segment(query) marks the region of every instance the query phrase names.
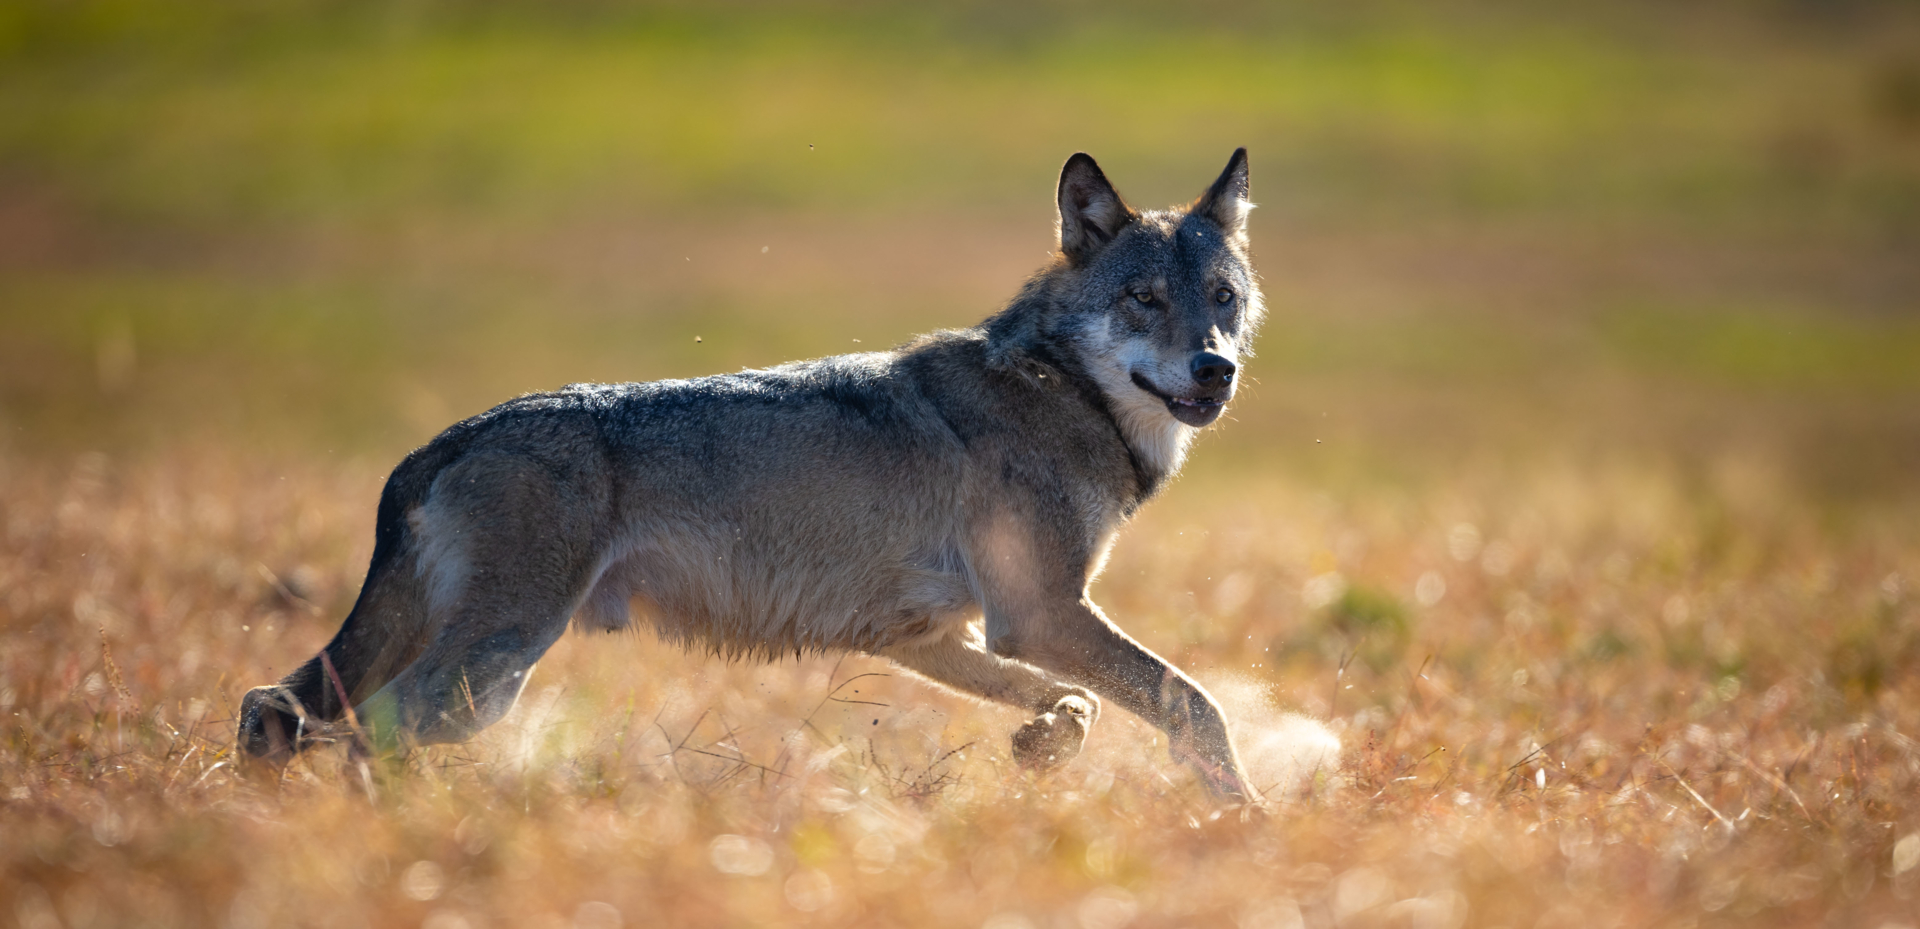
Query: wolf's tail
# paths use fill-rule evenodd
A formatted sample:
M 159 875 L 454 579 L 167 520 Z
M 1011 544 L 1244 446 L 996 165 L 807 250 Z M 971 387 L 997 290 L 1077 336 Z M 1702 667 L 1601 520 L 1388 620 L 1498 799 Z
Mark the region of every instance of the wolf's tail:
M 236 742 L 247 754 L 261 758 L 284 758 L 303 749 L 318 726 L 344 717 L 348 706 L 358 704 L 387 683 L 417 657 L 430 635 L 425 583 L 417 569 L 418 555 L 408 515 L 425 501 L 434 478 L 464 450 L 458 427 L 429 445 L 413 452 L 392 472 L 382 492 L 376 519 L 376 542 L 367 575 L 355 604 L 331 642 L 316 656 L 273 685 L 253 688 L 242 698 Z

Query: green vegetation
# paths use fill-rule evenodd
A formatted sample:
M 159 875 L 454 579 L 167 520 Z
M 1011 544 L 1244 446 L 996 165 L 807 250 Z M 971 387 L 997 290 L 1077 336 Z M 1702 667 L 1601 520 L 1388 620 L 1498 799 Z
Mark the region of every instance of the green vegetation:
M 1769 421 L 1764 434 L 1717 441 L 1767 445 L 1828 486 L 1836 427 L 1850 446 L 1914 393 L 1920 343 L 1911 322 L 1920 141 L 1900 90 L 1919 55 L 1914 18 L 1891 6 L 1828 19 L 1723 6 L 1696 10 L 1222 6 L 1201 17 L 1127 5 L 1091 17 L 1066 5 L 981 3 L 938 11 L 857 5 L 515 7 L 510 5 L 27 2 L 0 11 L 0 414 L 15 447 L 149 444 L 188 429 L 317 446 L 399 448 L 506 395 L 580 379 L 682 375 L 890 341 L 984 316 L 1044 251 L 1052 173 L 1066 151 L 1093 150 L 1142 205 L 1179 200 L 1237 143 L 1255 152 L 1258 245 L 1277 324 L 1263 344 L 1262 383 L 1225 455 L 1399 475 L 1407 456 L 1532 441 L 1537 428 L 1592 427 L 1568 439 L 1666 456 L 1675 450 L 1672 394 L 1709 397 L 1723 422 Z M 1305 450 L 1290 436 L 1326 413 L 1335 447 Z
M 1913 229 L 1920 194 L 1901 52 L 1807 38 L 1803 23 L 1718 9 L 1651 19 L 1646 11 L 1577 12 L 1487 8 L 1468 16 L 1361 5 L 1342 12 L 1226 4 L 1201 17 L 1122 7 L 1092 18 L 1064 4 L 970 4 L 940 11 L 876 6 L 580 6 L 566 12 L 448 4 L 205 4 L 24 2 L 7 15 L 0 158 L 92 208 L 195 221 L 367 219 L 426 209 L 485 215 L 609 208 L 884 207 L 1031 203 L 1030 180 L 1047 177 L 1054 151 L 1087 148 L 1152 179 L 1179 178 L 1236 142 L 1261 153 L 1270 205 L 1289 214 L 1331 218 L 1577 213 L 1591 218 Z M 1158 200 L 1188 192 L 1144 186 Z M 1863 35 L 1881 24 L 1844 24 Z

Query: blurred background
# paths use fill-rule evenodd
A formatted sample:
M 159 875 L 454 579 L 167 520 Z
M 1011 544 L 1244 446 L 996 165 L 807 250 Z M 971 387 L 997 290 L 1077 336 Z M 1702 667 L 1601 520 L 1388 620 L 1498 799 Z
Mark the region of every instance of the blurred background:
M 998 307 L 1049 252 L 1056 170 L 1072 151 L 1091 151 L 1135 206 L 1157 207 L 1196 196 L 1238 144 L 1253 154 L 1255 251 L 1272 309 L 1246 395 L 1200 454 L 1188 484 L 1254 472 L 1334 487 L 1481 476 L 1494 485 L 1543 460 L 1637 462 L 1708 484 L 1797 493 L 1844 513 L 1914 493 L 1920 425 L 1920 9 L 1870 2 L 1185 4 L 981 1 L 924 9 L 877 3 L 557 4 L 15 0 L 0 6 L 0 451 L 13 456 L 211 446 L 386 463 L 454 421 L 517 393 L 578 381 L 680 377 L 899 342 L 927 328 L 971 325 Z

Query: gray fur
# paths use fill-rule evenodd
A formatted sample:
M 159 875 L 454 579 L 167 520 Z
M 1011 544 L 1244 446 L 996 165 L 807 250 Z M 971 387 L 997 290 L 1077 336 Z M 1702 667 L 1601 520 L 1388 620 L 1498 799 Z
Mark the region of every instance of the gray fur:
M 571 387 L 518 398 L 453 427 L 400 463 L 381 498 L 375 556 L 358 603 L 323 656 L 244 700 L 239 741 L 254 756 L 285 757 L 312 731 L 343 716 L 342 690 L 382 747 L 462 740 L 509 710 L 533 665 L 572 620 L 587 629 L 622 629 L 640 619 L 667 639 L 737 657 L 848 650 L 880 655 L 963 693 L 1020 706 L 1037 714 L 1014 738 L 1016 758 L 1040 768 L 1072 758 L 1105 697 L 1167 731 L 1173 752 L 1222 797 L 1252 798 L 1219 707 L 1198 685 L 1113 626 L 1087 594 L 1120 526 L 1176 472 L 1197 429 L 1213 421 L 1234 390 L 1232 374 L 1262 315 L 1261 297 L 1246 253 L 1246 160 L 1242 149 L 1207 193 L 1187 209 L 1140 213 L 1127 207 L 1089 156 L 1077 153 L 1064 167 L 1059 190 L 1061 255 L 980 327 L 928 334 L 893 351 L 841 356 L 691 380 Z

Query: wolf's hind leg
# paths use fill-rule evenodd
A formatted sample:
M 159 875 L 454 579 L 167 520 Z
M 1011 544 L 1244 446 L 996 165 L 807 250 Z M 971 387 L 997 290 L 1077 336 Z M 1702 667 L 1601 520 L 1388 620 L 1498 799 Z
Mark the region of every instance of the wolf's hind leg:
M 273 685 L 252 688 L 244 695 L 240 706 L 237 742 L 247 755 L 280 763 L 317 741 L 341 734 L 334 724 L 345 715 L 345 707 L 372 694 L 415 659 L 422 647 L 427 616 L 426 596 L 414 574 L 410 555 L 394 555 L 390 544 L 379 549 L 356 604 L 331 642 L 317 655 Z
M 356 708 L 377 749 L 389 751 L 407 746 L 463 741 L 503 717 L 512 708 L 538 660 L 565 633 L 572 610 L 582 596 L 585 581 L 565 550 L 541 551 L 530 545 L 529 549 L 505 552 L 503 559 L 476 561 L 470 578 L 420 657 Z M 529 564 L 558 570 L 528 570 Z
M 1010 704 L 1036 713 L 1035 717 L 1014 733 L 1012 747 L 1015 760 L 1026 768 L 1045 769 L 1063 765 L 1078 755 L 1088 732 L 1099 713 L 1099 701 L 1089 690 L 1055 679 L 1033 665 L 991 653 L 978 626 L 970 623 L 964 630 L 927 643 L 882 649 L 881 654 L 919 675 L 968 694 Z
M 379 749 L 390 750 L 408 745 L 462 741 L 509 712 L 535 664 L 562 634 L 593 581 L 606 531 L 608 487 L 591 472 L 593 453 L 589 447 L 556 462 L 515 450 L 474 453 L 449 468 L 435 481 L 433 498 L 410 520 L 418 537 L 432 620 L 432 635 L 414 661 L 356 707 L 358 716 Z
M 405 746 L 464 741 L 506 715 L 515 703 L 538 660 L 565 630 L 567 618 L 563 612 L 549 611 L 544 615 L 529 615 L 524 623 L 471 623 L 466 635 L 456 627 L 449 627 L 420 660 L 359 706 L 358 714 L 378 749 L 389 750 Z

